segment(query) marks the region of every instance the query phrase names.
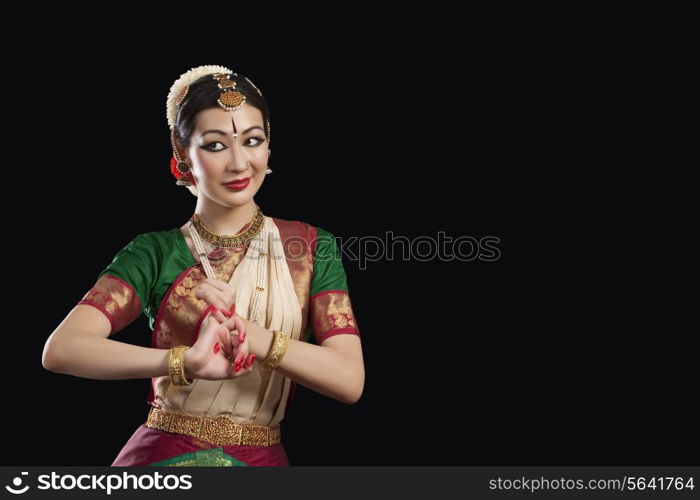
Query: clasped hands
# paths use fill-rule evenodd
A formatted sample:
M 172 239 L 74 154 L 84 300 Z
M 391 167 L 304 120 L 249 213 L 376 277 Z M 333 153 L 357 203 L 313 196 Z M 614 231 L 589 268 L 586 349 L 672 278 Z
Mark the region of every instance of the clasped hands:
M 207 278 L 195 289 L 195 296 L 208 304 L 208 313 L 202 322 L 196 342 L 185 353 L 185 371 L 189 379 L 197 378 L 216 380 L 240 377 L 252 371 L 255 355 L 249 352 L 249 343 L 246 337 L 246 328 L 243 318 L 235 313 L 235 290 L 222 280 Z

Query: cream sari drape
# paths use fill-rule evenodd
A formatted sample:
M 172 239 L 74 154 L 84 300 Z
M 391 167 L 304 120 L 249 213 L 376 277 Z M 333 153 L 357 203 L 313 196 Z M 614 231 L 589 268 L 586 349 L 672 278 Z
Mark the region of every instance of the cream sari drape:
M 189 386 L 169 386 L 165 391 L 164 403 L 166 408 L 194 415 L 214 416 L 229 415 L 240 424 L 276 425 L 282 420 L 291 384 L 291 380 L 274 371 L 269 370 L 256 363 L 253 372 L 237 378 L 217 381 L 197 379 Z M 265 216 L 263 227 L 256 237 L 252 239 L 245 255 L 234 271 L 229 282 L 236 291 L 236 313 L 247 319 L 252 315 L 251 304 L 258 278 L 260 259 L 265 259 L 262 269 L 264 277 L 262 281 L 263 290 L 259 302 L 259 324 L 270 330 L 280 330 L 289 337 L 298 340 L 301 335 L 302 321 L 301 308 L 287 263 L 279 231 L 272 218 Z

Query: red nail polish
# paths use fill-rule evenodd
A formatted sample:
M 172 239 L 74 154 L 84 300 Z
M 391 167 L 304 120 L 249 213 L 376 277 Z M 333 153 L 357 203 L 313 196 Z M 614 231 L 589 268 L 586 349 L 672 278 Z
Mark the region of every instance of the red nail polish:
M 235 304 L 233 304 L 230 309 L 231 316 L 232 315 L 236 314 L 235 313 Z
M 220 347 L 219 343 L 216 343 L 214 347 L 214 352 L 216 355 L 220 351 Z
M 240 343 L 243 343 L 245 341 L 246 335 L 244 331 L 240 336 L 239 339 Z
M 252 368 L 255 357 L 255 354 L 250 354 L 248 358 L 247 366 Z

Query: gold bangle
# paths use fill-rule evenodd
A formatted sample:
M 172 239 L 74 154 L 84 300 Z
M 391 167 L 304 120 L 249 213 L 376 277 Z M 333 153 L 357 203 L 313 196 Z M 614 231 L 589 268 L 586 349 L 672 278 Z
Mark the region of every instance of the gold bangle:
M 262 365 L 271 370 L 276 369 L 279 365 L 287 350 L 289 338 L 282 332 L 278 330 L 273 330 L 274 338 L 273 343 L 268 354 L 262 364 Z
M 184 363 L 184 355 L 186 350 L 191 347 L 180 345 L 170 349 L 168 353 L 168 362 L 170 379 L 173 385 L 180 386 L 184 386 L 191 385 L 193 382 L 186 379 Z

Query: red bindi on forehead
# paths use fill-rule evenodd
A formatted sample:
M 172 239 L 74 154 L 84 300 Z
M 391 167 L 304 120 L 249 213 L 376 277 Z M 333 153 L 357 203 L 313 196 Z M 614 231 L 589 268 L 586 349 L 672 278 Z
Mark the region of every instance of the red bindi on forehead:
M 233 118 L 231 118 L 232 122 L 234 135 L 238 134 L 237 133 L 237 128 L 235 122 Z

